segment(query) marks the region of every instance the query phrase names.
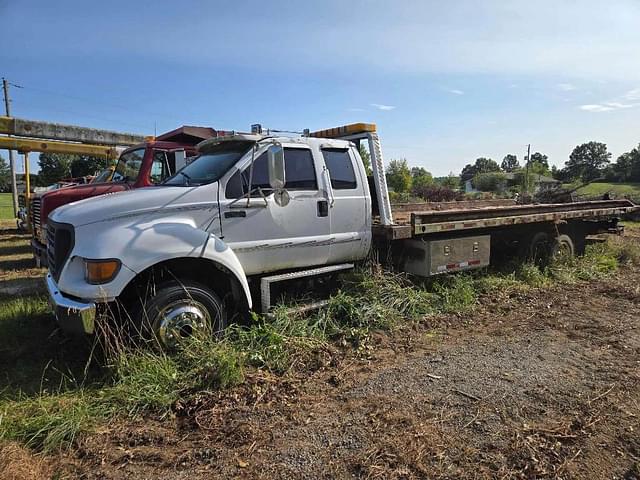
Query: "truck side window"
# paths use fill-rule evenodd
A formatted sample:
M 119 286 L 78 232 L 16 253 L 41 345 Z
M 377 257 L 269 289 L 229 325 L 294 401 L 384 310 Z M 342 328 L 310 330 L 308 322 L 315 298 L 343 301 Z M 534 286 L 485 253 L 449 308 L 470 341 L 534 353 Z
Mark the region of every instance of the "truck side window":
M 174 173 L 175 173 L 175 154 L 171 152 L 157 151 L 154 154 L 154 158 L 150 174 L 150 179 L 152 183 L 159 184 Z
M 239 198 L 247 194 L 251 172 L 251 166 L 247 166 L 244 170 L 236 172 L 229 180 L 226 187 L 225 194 L 226 198 Z M 264 194 L 268 194 L 271 188 L 269 184 L 268 174 L 267 153 L 265 152 L 254 160 L 252 180 L 252 191 L 259 187 L 263 190 L 267 190 Z M 252 196 L 259 197 L 259 193 L 255 192 Z
M 285 188 L 291 190 L 317 190 L 317 181 L 311 151 L 307 149 L 303 149 L 285 148 L 285 160 L 286 182 Z M 267 153 L 265 152 L 255 159 L 251 184 L 252 191 L 260 187 L 266 195 L 271 192 L 271 188 L 269 182 L 268 174 Z M 227 184 L 225 194 L 226 198 L 239 198 L 247 193 L 248 189 L 250 173 L 250 165 L 242 171 L 237 171 L 229 180 Z M 251 196 L 260 196 L 258 191 Z
M 285 164 L 285 169 L 286 181 L 285 188 L 291 190 L 317 190 L 317 182 L 312 153 L 309 149 L 284 148 Z
M 356 178 L 349 152 L 347 149 L 322 149 L 323 156 L 330 175 L 332 188 L 337 190 L 342 189 L 353 189 L 357 188 Z

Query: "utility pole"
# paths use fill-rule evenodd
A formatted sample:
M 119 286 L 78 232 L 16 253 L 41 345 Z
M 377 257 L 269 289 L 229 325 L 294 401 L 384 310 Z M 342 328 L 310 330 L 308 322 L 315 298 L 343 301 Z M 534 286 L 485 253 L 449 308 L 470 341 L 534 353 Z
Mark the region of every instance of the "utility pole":
M 525 190 L 528 195 L 529 192 L 529 170 L 530 156 L 531 144 L 528 144 L 527 156 L 526 160 L 525 173 Z
M 11 181 L 12 201 L 14 214 L 14 218 L 18 218 L 18 196 L 17 192 L 16 171 L 15 167 L 14 154 L 13 150 L 9 150 L 9 159 L 11 175 Z M 10 110 L 9 87 L 9 83 L 7 79 L 3 77 L 2 79 L 3 83 L 4 100 L 5 108 L 5 113 L 7 117 L 11 117 Z

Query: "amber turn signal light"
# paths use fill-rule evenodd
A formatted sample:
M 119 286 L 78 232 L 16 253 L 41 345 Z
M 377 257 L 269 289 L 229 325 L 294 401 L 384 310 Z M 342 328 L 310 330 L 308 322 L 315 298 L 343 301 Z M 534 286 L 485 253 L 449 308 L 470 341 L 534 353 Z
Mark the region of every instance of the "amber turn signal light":
M 85 278 L 88 283 L 93 284 L 102 284 L 107 283 L 115 277 L 120 268 L 120 261 L 114 259 L 104 260 L 93 260 L 85 259 Z

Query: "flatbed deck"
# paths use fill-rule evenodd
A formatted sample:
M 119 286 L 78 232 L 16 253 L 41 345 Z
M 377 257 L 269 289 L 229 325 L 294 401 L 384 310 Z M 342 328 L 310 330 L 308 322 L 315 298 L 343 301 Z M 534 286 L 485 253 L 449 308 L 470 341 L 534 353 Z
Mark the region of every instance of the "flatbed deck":
M 595 201 L 555 204 L 510 205 L 475 208 L 443 210 L 420 209 L 419 204 L 414 204 L 417 208 L 412 212 L 402 211 L 398 212 L 397 219 L 393 208 L 395 224 L 391 225 L 374 225 L 373 230 L 374 236 L 385 238 L 389 240 L 404 239 L 437 233 L 492 228 L 521 224 L 553 222 L 578 218 L 598 220 L 620 216 L 640 210 L 640 206 L 636 205 L 628 200 L 603 200 Z

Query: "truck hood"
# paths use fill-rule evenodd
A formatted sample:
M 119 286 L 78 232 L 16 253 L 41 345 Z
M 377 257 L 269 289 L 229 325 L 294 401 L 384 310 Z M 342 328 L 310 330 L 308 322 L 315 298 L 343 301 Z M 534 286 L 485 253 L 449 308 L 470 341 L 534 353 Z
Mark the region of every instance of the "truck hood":
M 53 221 L 71 224 L 77 227 L 95 223 L 113 221 L 124 219 L 140 220 L 146 216 L 159 213 L 168 214 L 188 208 L 197 208 L 200 202 L 196 202 L 196 197 L 202 197 L 195 191 L 203 188 L 212 187 L 208 188 L 206 205 L 210 207 L 216 198 L 215 194 L 216 186 L 208 185 L 201 187 L 171 187 L 167 186 L 143 188 L 94 197 L 68 204 L 57 209 L 50 215 Z
M 41 198 L 41 217 L 46 224 L 46 219 L 52 211 L 63 205 L 88 198 L 127 190 L 131 187 L 127 183 L 121 183 L 108 182 L 106 183 L 79 185 L 46 192 L 40 194 L 35 196 Z

